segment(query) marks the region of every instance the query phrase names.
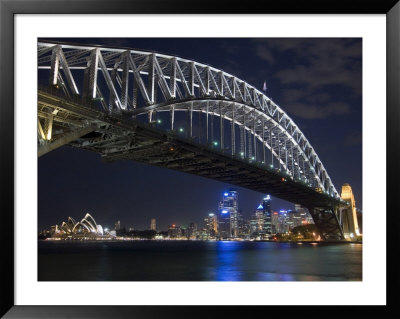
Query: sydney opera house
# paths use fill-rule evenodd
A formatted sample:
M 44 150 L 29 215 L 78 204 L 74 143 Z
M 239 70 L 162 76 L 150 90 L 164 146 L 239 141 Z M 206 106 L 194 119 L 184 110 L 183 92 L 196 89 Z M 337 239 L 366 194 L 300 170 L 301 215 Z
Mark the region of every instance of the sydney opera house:
M 67 222 L 63 221 L 61 225 L 52 226 L 52 238 L 63 238 L 67 239 L 69 238 L 73 239 L 90 238 L 108 237 L 111 236 L 109 233 L 104 231 L 101 225 L 98 225 L 92 216 L 88 212 L 81 221 L 76 222 L 72 217 L 68 217 Z

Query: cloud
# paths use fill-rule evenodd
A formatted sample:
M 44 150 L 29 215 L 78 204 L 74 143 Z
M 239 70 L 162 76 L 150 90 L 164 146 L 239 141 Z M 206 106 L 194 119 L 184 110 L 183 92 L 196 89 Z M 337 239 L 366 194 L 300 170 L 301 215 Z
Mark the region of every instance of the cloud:
M 287 111 L 292 114 L 304 119 L 324 119 L 332 115 L 341 115 L 350 113 L 349 105 L 341 102 L 333 102 L 326 104 L 316 105 L 301 103 L 288 103 L 286 106 Z
M 273 65 L 281 55 L 284 58 L 286 67 L 276 73 L 275 76 L 283 85 L 303 85 L 311 89 L 321 89 L 328 85 L 338 85 L 349 88 L 357 95 L 361 95 L 361 65 L 362 43 L 360 39 L 344 38 L 278 38 L 274 39 L 254 39 L 256 56 Z
M 362 144 L 362 133 L 360 132 L 352 132 L 346 136 L 344 140 L 344 146 L 350 147 L 353 146 L 360 144 Z
M 256 45 L 256 55 L 262 59 L 266 61 L 270 64 L 273 64 L 275 61 L 273 54 L 269 48 L 265 46 L 258 45 L 257 47 Z

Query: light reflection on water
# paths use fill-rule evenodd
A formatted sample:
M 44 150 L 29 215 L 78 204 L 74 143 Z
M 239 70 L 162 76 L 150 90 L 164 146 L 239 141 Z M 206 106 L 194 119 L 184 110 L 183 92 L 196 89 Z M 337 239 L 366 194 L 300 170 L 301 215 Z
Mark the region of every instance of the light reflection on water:
M 362 244 L 325 244 L 321 243 L 314 245 L 307 243 L 300 245 L 293 243 L 224 241 L 210 242 L 189 242 L 185 241 L 167 242 L 149 242 L 115 242 L 91 243 L 45 242 L 39 242 L 39 280 L 54 280 L 61 281 L 65 280 L 88 281 L 94 280 L 131 281 L 358 281 L 362 280 Z

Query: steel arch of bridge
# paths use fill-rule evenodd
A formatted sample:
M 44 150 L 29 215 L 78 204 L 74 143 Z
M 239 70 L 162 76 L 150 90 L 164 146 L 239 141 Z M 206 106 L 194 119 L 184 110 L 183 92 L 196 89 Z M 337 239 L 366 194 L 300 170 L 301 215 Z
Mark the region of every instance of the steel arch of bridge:
M 220 120 L 219 146 L 223 151 L 228 143 L 228 148 L 232 155 L 239 155 L 252 161 L 259 161 L 265 165 L 275 166 L 277 170 L 285 172 L 290 178 L 301 182 L 334 198 L 339 199 L 339 195 L 313 147 L 291 118 L 275 103 L 267 96 L 246 82 L 223 71 L 204 64 L 174 56 L 129 49 L 78 45 L 63 43 L 38 42 L 38 69 L 49 71 L 49 84 L 58 88 L 67 97 L 80 97 L 85 101 L 96 101 L 97 108 L 105 113 L 120 112 L 136 117 L 146 115 L 151 123 L 158 112 L 170 112 L 170 128 L 174 129 L 175 112 L 186 111 L 192 136 L 193 113 L 205 114 L 205 134 L 207 142 L 212 141 L 209 131 L 216 115 Z M 37 121 L 41 140 L 51 139 L 51 130 L 52 120 L 46 117 L 44 122 Z M 224 140 L 224 124 L 227 120 L 230 124 L 230 141 Z M 262 150 L 254 150 L 261 145 Z

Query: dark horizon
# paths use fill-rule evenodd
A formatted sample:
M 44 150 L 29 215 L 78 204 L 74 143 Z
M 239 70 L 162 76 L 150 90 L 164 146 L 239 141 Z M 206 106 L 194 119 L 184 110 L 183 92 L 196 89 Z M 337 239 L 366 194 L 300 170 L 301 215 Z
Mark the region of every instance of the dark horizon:
M 268 88 L 267 93 L 296 123 L 315 149 L 339 193 L 343 184 L 348 183 L 352 186 L 357 208 L 362 209 L 362 39 L 314 38 L 257 39 L 213 38 L 108 39 L 100 38 L 88 39 L 53 39 L 68 42 L 129 47 L 176 55 L 210 65 L 235 75 L 261 89 L 265 80 Z M 102 227 L 113 227 L 116 220 L 120 220 L 123 228 L 149 229 L 151 218 L 156 218 L 158 228 L 166 230 L 169 224 L 187 225 L 193 221 L 201 228 L 203 218 L 211 211 L 216 211 L 223 192 L 232 187 L 239 192 L 239 207 L 246 219 L 252 214 L 265 195 L 228 184 L 174 171 L 132 162 L 123 161 L 112 163 L 102 163 L 99 155 L 65 146 L 44 155 L 38 159 L 38 225 L 40 230 L 62 222 L 70 216 L 78 220 L 89 212 Z M 272 207 L 275 212 L 281 209 L 293 209 L 294 204 L 272 197 Z

